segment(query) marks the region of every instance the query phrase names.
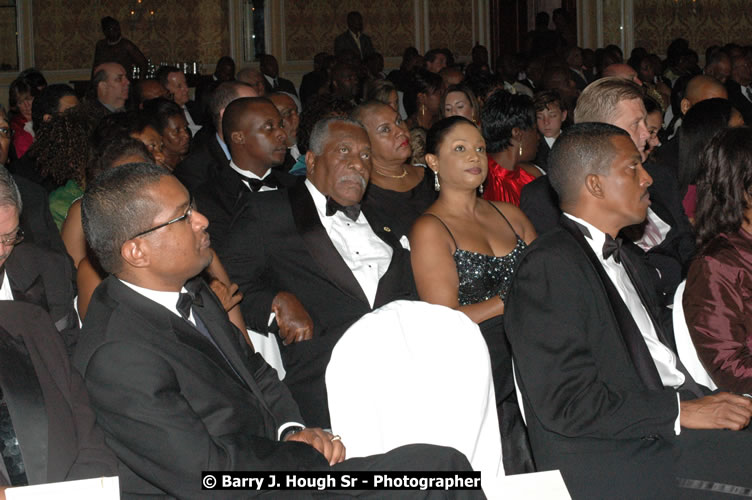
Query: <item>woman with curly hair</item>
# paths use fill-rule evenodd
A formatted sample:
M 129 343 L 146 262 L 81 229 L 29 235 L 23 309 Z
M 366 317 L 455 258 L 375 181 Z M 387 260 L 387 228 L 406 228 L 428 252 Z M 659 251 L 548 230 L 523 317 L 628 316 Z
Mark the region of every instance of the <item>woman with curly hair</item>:
M 689 269 L 683 301 L 685 318 L 699 358 L 720 390 L 743 394 L 752 393 L 752 265 L 752 128 L 742 127 L 722 130 L 710 142 L 701 155 L 700 164 L 700 176 L 697 182 L 696 233 L 699 252 Z
M 58 187 L 49 196 L 50 209 L 58 229 L 61 227 L 70 206 L 75 200 L 83 195 L 85 171 L 90 157 L 88 140 L 92 125 L 89 117 L 80 108 L 73 108 L 38 125 L 37 137 L 29 152 L 36 162 L 42 177 L 51 179 Z

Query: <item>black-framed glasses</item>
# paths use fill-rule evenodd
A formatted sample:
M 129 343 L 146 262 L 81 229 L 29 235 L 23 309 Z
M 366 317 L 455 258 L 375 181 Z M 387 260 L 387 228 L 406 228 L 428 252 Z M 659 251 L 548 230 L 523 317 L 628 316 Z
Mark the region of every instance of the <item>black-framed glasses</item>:
M 14 231 L 5 235 L 0 235 L 0 243 L 5 246 L 14 246 L 22 242 L 24 238 L 24 233 L 21 227 L 17 227 Z
M 162 228 L 184 220 L 189 220 L 195 208 L 194 202 L 192 194 L 189 199 L 189 205 L 184 214 L 171 220 L 141 232 L 128 239 L 133 239 L 147 234 L 155 231 Z

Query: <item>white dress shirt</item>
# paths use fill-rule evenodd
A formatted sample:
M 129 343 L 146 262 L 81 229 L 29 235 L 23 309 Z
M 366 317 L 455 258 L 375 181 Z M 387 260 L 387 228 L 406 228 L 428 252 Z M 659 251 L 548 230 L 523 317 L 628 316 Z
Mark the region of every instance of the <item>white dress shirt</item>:
M 159 291 L 141 287 L 133 284 L 126 281 L 120 280 L 126 286 L 148 299 L 164 307 L 182 319 L 182 315 L 177 311 L 177 304 L 181 293 L 188 292 L 184 287 L 180 292 Z M 278 427 L 277 439 L 279 440 L 282 434 L 287 428 L 292 426 L 305 427 L 302 423 L 294 422 L 287 422 Z M 196 324 L 191 310 L 189 314 L 188 322 L 195 328 Z
M 317 212 L 326 232 L 336 249 L 355 277 L 372 307 L 374 303 L 380 279 L 386 272 L 391 262 L 393 249 L 376 235 L 362 212 L 356 221 L 351 220 L 340 211 L 331 216 L 326 216 L 326 197 L 307 179 L 305 183 L 313 199 Z
M 14 300 L 11 289 L 8 277 L 6 272 L 4 268 L 2 270 L 2 284 L 0 287 L 0 300 Z
M 263 177 L 258 176 L 252 172 L 247 170 L 244 170 L 239 167 L 232 161 L 230 163 L 230 167 L 242 176 L 241 180 L 246 186 L 250 190 L 251 188 L 249 183 L 246 179 L 262 180 L 269 176 L 271 172 L 271 169 L 267 170 Z M 278 188 L 274 187 L 262 185 L 260 189 L 256 192 L 272 191 Z
M 643 251 L 647 252 L 654 247 L 660 245 L 665 239 L 672 227 L 665 222 L 650 208 L 648 208 L 647 215 L 648 224 L 642 236 L 635 244 L 640 247 Z
M 547 144 L 549 148 L 552 148 L 554 144 L 558 137 L 548 137 L 544 136 L 544 139 Z
M 607 259 L 603 259 L 603 245 L 606 237 L 605 233 L 586 221 L 565 212 L 564 214 L 572 220 L 586 227 L 590 233 L 590 238 L 585 238 L 627 307 L 639 330 L 643 337 L 664 386 L 678 389 L 685 381 L 684 374 L 676 367 L 677 361 L 676 354 L 659 340 L 657 333 L 648 313 L 639 297 L 639 295 L 622 264 L 616 263 L 612 255 Z M 677 417 L 675 428 L 678 435 L 680 430 L 679 417 Z M 677 402 L 679 402 L 679 396 L 677 392 Z
M 227 160 L 231 160 L 231 155 L 227 145 L 218 134 L 215 134 L 217 140 L 225 155 L 227 159 Z
M 187 108 L 183 105 L 182 110 L 187 122 L 188 126 L 191 131 L 192 137 L 196 135 L 196 134 L 203 126 L 196 124 Z

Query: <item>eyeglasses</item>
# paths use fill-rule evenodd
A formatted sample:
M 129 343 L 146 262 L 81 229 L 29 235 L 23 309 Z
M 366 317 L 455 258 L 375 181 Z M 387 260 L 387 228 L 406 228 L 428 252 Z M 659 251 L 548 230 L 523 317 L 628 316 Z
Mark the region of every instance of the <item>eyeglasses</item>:
M 147 234 L 153 232 L 162 228 L 184 220 L 189 220 L 195 208 L 194 202 L 192 194 L 189 199 L 189 205 L 184 214 L 178 217 L 166 222 L 141 232 L 128 239 L 133 239 Z
M 24 238 L 24 234 L 23 230 L 18 226 L 14 231 L 5 235 L 0 235 L 0 243 L 5 246 L 14 246 L 22 242 Z

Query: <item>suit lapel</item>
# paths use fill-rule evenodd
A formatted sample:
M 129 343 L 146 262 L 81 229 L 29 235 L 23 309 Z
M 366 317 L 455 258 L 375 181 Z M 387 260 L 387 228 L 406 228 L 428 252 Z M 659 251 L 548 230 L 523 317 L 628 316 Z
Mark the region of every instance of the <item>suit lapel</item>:
M 288 194 L 293 217 L 297 229 L 309 253 L 318 264 L 330 281 L 347 294 L 370 305 L 368 300 L 353 274 L 334 246 L 320 221 L 314 202 L 304 183 L 300 182 L 288 190 Z
M 643 337 L 632 316 L 602 265 L 592 250 L 576 223 L 562 214 L 560 221 L 562 227 L 570 233 L 586 255 L 603 286 L 607 295 L 622 338 L 629 353 L 636 371 L 647 388 L 653 390 L 663 389 L 663 384 Z
M 5 267 L 14 299 L 20 301 L 37 305 L 45 310 L 49 310 L 47 301 L 43 279 L 39 273 L 25 266 L 23 260 L 19 259 L 21 247 L 19 247 L 10 255 Z
M 27 477 L 30 484 L 38 484 L 47 482 L 48 436 L 48 420 L 42 390 L 27 349 L 22 340 L 14 337 L 5 330 L 0 330 L 0 383 L 4 397 L 7 403 L 14 430 L 20 446 Z

